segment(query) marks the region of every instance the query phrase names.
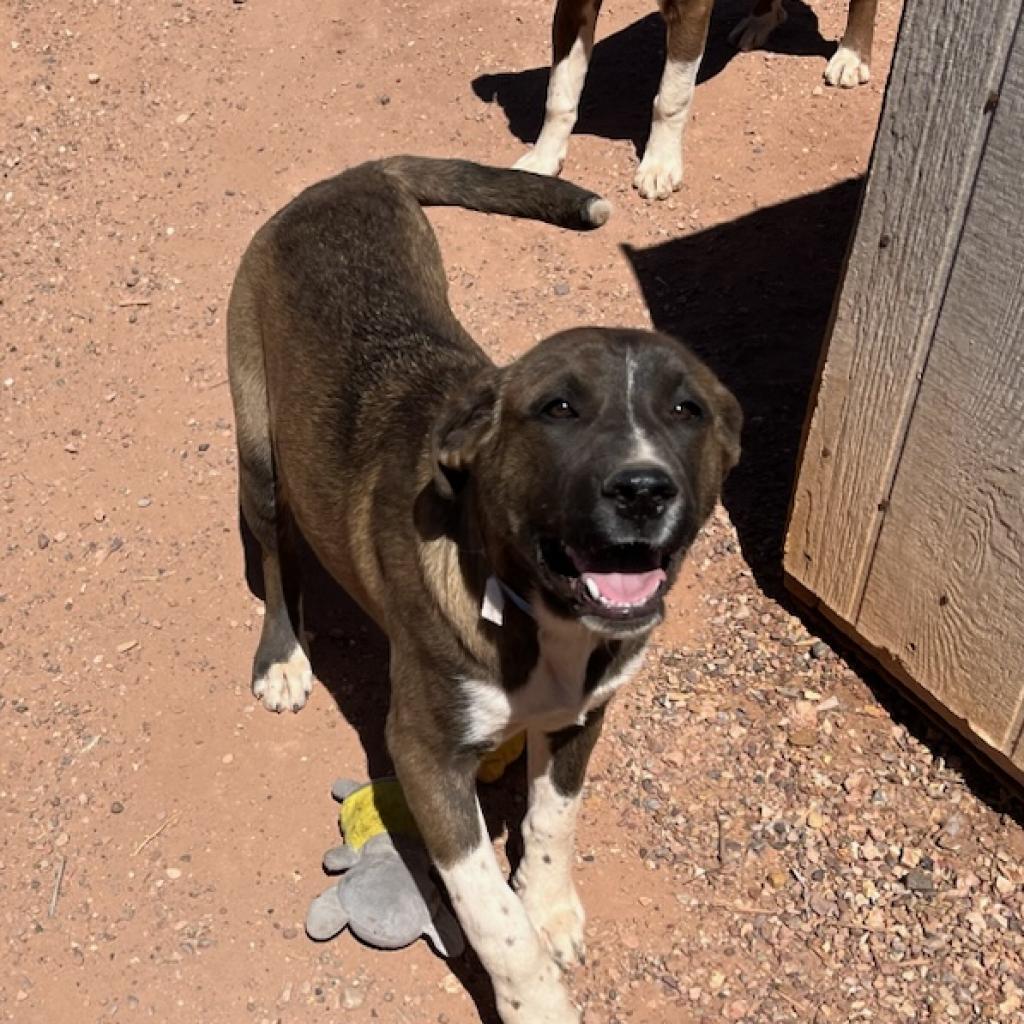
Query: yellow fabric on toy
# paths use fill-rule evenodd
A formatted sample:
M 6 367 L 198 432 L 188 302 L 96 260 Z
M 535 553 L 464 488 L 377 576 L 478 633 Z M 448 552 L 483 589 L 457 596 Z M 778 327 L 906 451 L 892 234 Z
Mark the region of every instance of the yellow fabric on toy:
M 367 784 L 345 797 L 339 811 L 339 822 L 347 845 L 359 849 L 370 839 L 384 831 L 392 835 L 403 835 L 418 838 L 420 834 L 413 817 L 407 805 L 400 784 L 396 778 L 384 778 Z
M 508 739 L 495 750 L 484 754 L 477 771 L 477 777 L 481 782 L 489 783 L 497 781 L 504 773 L 506 767 L 514 762 L 522 753 L 525 747 L 526 735 L 521 732 Z

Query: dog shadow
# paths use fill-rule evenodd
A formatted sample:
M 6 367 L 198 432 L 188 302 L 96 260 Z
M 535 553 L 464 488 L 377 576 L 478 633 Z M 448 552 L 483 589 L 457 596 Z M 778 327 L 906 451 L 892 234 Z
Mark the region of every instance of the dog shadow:
M 650 130 L 651 105 L 658 88 L 665 57 L 665 26 L 660 14 L 653 13 L 596 43 L 574 133 L 632 142 L 639 157 Z M 538 137 L 543 120 L 549 69 L 547 65 L 516 72 L 503 72 L 478 76 L 471 84 L 477 97 L 487 103 L 497 102 L 506 114 L 510 130 L 522 143 L 532 143 Z M 820 32 L 817 17 L 803 0 L 792 0 L 787 4 L 788 20 L 773 32 L 764 50 L 780 54 L 829 57 L 835 50 L 835 43 L 824 40 Z M 727 37 L 735 26 L 751 10 L 752 0 L 722 0 L 714 6 L 707 45 L 698 79 L 698 85 L 718 75 L 738 52 Z
M 395 774 L 387 747 L 385 726 L 390 697 L 388 641 L 376 624 L 329 574 L 301 536 L 295 536 L 301 567 L 304 622 L 310 642 L 310 657 L 315 676 L 329 692 L 343 718 L 355 730 L 366 757 L 365 772 L 339 770 L 338 775 L 370 780 Z M 513 872 L 522 856 L 521 824 L 525 813 L 527 787 L 525 757 L 518 758 L 497 782 L 479 785 L 480 804 L 491 838 L 505 837 L 506 856 Z M 475 1002 L 483 1024 L 501 1024 L 490 979 L 468 942 L 464 953 L 445 962 Z M 239 517 L 247 586 L 259 600 L 265 599 L 259 545 L 241 516 Z M 437 879 L 437 888 L 447 902 L 444 885 Z

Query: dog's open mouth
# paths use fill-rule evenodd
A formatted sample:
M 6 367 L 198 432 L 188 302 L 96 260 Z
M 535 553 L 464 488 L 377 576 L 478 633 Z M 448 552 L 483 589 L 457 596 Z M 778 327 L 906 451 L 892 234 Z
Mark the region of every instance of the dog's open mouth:
M 667 579 L 665 564 L 668 560 L 656 550 L 644 544 L 624 544 L 605 547 L 598 552 L 588 553 L 553 540 L 541 542 L 540 551 L 543 564 L 569 594 L 581 613 L 619 620 L 639 619 L 650 614 L 658 607 Z

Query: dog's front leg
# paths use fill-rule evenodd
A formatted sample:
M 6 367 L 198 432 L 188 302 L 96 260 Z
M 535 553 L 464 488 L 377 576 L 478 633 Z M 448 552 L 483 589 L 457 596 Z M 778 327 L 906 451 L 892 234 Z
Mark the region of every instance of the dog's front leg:
M 557 175 L 562 168 L 570 135 L 576 122 L 580 99 L 594 43 L 594 33 L 601 0 L 558 0 L 553 25 L 553 53 L 543 126 L 534 147 L 514 164 L 514 168 L 547 175 Z
M 682 142 L 696 85 L 696 81 L 705 45 L 714 0 L 660 0 L 662 12 L 666 22 L 666 61 L 658 93 L 654 102 L 651 130 L 644 154 L 635 176 L 634 185 L 645 199 L 664 199 L 680 188 L 683 178 Z
M 564 965 L 584 959 L 584 911 L 572 880 L 576 822 L 584 777 L 591 752 L 600 733 L 604 712 L 603 706 L 591 712 L 582 726 L 574 726 L 550 735 L 531 731 L 528 738 L 529 805 L 523 824 L 524 854 L 515 878 L 515 885 L 530 918 L 558 961 Z
M 448 893 L 462 928 L 492 980 L 499 1013 L 504 1024 L 577 1024 L 580 1018 L 562 982 L 560 969 L 541 942 L 519 898 L 509 887 L 497 861 L 477 800 L 475 775 L 477 758 L 456 753 L 417 715 L 407 709 L 405 718 L 396 701 L 388 719 L 388 743 L 405 796 Z

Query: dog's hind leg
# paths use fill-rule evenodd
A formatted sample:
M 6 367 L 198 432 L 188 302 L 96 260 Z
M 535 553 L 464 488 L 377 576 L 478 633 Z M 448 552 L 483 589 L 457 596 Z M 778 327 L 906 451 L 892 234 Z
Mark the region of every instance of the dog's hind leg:
M 253 666 L 252 691 L 270 711 L 300 710 L 313 688 L 310 662 L 297 637 L 300 630 L 298 565 L 286 512 L 279 507 L 274 471 L 262 341 L 254 289 L 250 286 L 251 261 L 247 258 L 237 276 L 229 304 L 227 329 L 230 385 L 235 412 L 239 467 L 239 498 L 243 518 L 260 545 L 265 594 L 265 617 Z
M 682 142 L 706 41 L 713 0 L 661 0 L 661 8 L 667 27 L 667 57 L 658 93 L 654 102 L 651 132 L 633 184 L 644 198 L 664 199 L 681 186 L 683 175 Z
M 601 730 L 604 713 L 603 706 L 591 712 L 582 726 L 574 726 L 550 735 L 530 732 L 528 739 L 529 807 L 523 822 L 524 853 L 516 874 L 514 883 L 532 923 L 560 964 L 567 966 L 584 958 L 584 912 L 572 879 L 576 822 L 583 782 L 590 755 Z
M 738 50 L 747 51 L 762 47 L 773 31 L 786 20 L 787 14 L 783 6 L 783 0 L 756 0 L 750 14 L 739 22 L 729 35 L 729 40 Z
M 558 0 L 553 23 L 553 56 L 547 94 L 544 123 L 534 147 L 514 164 L 515 169 L 556 176 L 562 168 L 569 139 L 577 118 L 579 103 L 593 47 L 595 26 L 602 0 Z

